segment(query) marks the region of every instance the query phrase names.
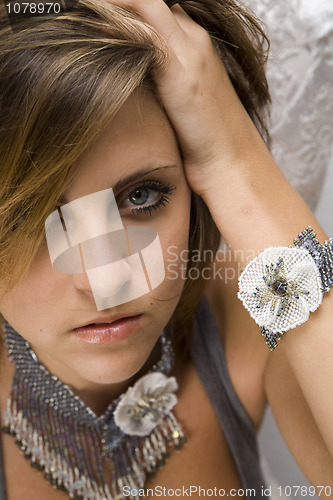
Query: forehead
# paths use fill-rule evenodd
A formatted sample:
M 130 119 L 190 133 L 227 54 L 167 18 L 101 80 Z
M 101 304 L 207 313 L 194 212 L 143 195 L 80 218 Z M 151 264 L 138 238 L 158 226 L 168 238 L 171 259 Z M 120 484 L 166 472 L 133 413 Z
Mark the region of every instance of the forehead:
M 95 191 L 114 187 L 123 178 L 144 170 L 151 170 L 161 166 L 181 163 L 180 155 L 175 135 L 167 117 L 155 97 L 150 93 L 136 91 L 125 103 L 112 120 L 82 156 L 80 160 L 74 182 L 66 194 L 66 201 L 78 198 Z

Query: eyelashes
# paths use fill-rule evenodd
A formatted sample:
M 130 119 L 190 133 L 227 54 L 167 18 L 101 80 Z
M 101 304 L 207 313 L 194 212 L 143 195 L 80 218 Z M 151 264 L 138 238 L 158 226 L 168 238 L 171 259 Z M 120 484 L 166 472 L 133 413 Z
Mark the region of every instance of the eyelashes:
M 176 188 L 168 184 L 164 184 L 158 181 L 144 181 L 135 186 L 120 203 L 119 206 L 120 211 L 125 211 L 125 215 L 129 214 L 133 216 L 144 215 L 152 216 L 168 204 L 172 194 Z
M 169 203 L 172 195 L 176 188 L 170 184 L 165 184 L 159 181 L 153 180 L 146 180 L 132 186 L 132 188 L 128 188 L 116 196 L 117 205 L 121 216 L 152 216 L 156 214 Z M 68 203 L 59 202 L 55 207 L 59 214 L 63 226 L 65 225 L 60 208 Z

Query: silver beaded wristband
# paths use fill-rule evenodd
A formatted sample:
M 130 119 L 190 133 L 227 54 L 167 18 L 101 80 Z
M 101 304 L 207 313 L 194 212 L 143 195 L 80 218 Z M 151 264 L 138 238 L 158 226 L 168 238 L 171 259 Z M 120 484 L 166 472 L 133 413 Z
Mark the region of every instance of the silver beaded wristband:
M 324 294 L 328 293 L 333 282 L 333 237 L 321 245 L 311 227 L 307 227 L 294 241 L 294 246 L 284 247 L 270 247 L 265 250 L 248 264 L 239 277 L 239 288 L 238 297 L 251 316 L 260 327 L 269 349 L 273 351 L 284 333 L 289 330 L 307 321 L 310 313 L 316 310 L 322 302 Z

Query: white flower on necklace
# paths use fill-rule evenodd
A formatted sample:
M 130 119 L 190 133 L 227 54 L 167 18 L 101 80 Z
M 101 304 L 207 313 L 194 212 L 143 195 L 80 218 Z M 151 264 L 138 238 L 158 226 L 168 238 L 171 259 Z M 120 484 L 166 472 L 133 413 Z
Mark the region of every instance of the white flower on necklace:
M 285 332 L 305 322 L 309 317 L 309 313 L 315 311 L 322 302 L 322 283 L 319 271 L 312 257 L 306 249 L 289 247 L 272 247 L 267 249 L 249 263 L 240 276 L 238 296 L 247 310 L 258 325 L 267 329 L 272 333 Z
M 162 421 L 165 416 L 169 414 L 177 402 L 177 397 L 174 393 L 178 387 L 175 377 L 168 377 L 162 373 L 158 372 L 154 372 L 146 375 L 141 378 L 123 394 L 114 412 L 114 420 L 117 426 L 126 434 L 131 435 L 144 436 L 149 435 L 154 428 Z

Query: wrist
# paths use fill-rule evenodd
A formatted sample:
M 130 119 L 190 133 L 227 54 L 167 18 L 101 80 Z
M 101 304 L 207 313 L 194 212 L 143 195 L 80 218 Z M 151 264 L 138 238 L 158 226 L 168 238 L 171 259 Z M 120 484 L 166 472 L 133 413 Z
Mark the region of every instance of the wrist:
M 186 175 L 191 188 L 201 197 L 208 200 L 211 192 L 219 185 L 219 189 L 225 188 L 230 175 L 234 175 L 235 171 L 246 183 L 258 175 L 258 169 L 267 170 L 267 165 L 273 162 L 265 143 L 234 91 L 228 100 L 224 94 L 223 102 L 214 102 L 215 110 L 210 109 L 209 115 L 203 127 L 201 121 L 195 124 L 195 132 L 190 133 L 187 126 L 185 135 L 175 127 L 183 156 Z

